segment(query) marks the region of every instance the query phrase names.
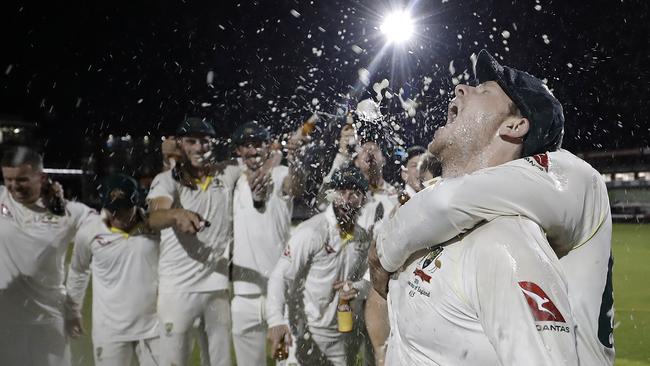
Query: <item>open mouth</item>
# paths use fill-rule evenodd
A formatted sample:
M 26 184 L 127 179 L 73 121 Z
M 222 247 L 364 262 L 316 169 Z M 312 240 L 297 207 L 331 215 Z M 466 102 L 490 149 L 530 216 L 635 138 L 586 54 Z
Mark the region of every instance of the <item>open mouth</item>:
M 452 101 L 449 106 L 448 111 L 448 116 L 447 123 L 450 123 L 454 121 L 458 115 L 458 110 L 459 112 L 457 105 Z

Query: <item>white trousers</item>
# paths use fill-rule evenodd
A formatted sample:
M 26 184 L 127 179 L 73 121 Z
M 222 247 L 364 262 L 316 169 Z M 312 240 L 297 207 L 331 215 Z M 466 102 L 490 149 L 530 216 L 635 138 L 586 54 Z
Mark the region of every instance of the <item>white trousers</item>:
M 0 365 L 7 366 L 70 366 L 70 350 L 68 340 L 64 330 L 63 320 L 56 320 L 50 323 L 36 324 L 17 324 L 5 323 L 0 326 Z
M 130 366 L 134 355 L 136 355 L 140 366 L 158 366 L 159 337 L 136 341 L 110 342 L 97 342 L 93 343 L 95 366 Z
M 237 363 L 237 365 L 244 366 L 266 365 L 266 340 L 267 326 L 264 312 L 265 300 L 264 296 L 260 295 L 235 295 L 232 300 L 231 304 L 233 341 Z
M 231 334 L 230 309 L 229 293 L 226 289 L 212 292 L 166 293 L 160 293 L 158 299 L 158 312 L 160 320 L 160 366 L 167 366 L 175 365 L 180 366 L 188 365 L 192 341 L 191 336 L 193 323 L 197 319 L 201 319 L 202 329 L 206 340 L 200 343 L 203 348 L 207 348 L 208 357 L 211 366 L 231 366 L 230 342 Z M 205 349 L 202 349 L 202 354 L 206 354 Z

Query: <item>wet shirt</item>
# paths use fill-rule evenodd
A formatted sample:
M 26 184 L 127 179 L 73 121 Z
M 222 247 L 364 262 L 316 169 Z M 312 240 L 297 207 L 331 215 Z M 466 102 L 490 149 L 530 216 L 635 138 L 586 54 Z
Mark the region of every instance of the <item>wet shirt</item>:
M 538 226 L 526 219 L 515 217 L 502 217 L 475 229 L 461 240 L 455 239 L 445 245 L 419 252 L 390 285 L 388 296 L 389 317 L 391 330 L 385 365 L 486 365 L 577 365 L 575 325 L 568 300 L 567 289 L 559 262 Z
M 62 320 L 65 296 L 64 277 L 64 255 L 76 232 L 93 210 L 84 205 L 76 202 L 67 202 L 64 216 L 56 216 L 44 209 L 40 200 L 34 206 L 29 208 L 13 199 L 5 186 L 0 187 L 0 323 L 36 324 Z
M 543 228 L 551 245 L 558 255 L 563 256 L 561 260 L 569 287 L 569 294 L 578 325 L 578 348 L 582 364 L 612 365 L 614 357 L 612 330 L 613 303 L 611 281 L 611 216 L 606 186 L 600 174 L 587 163 L 565 150 L 560 150 L 513 161 L 457 178 L 444 179 L 416 194 L 398 211 L 394 218 L 385 222 L 378 234 L 377 249 L 382 265 L 391 272 L 397 269 L 411 253 L 426 247 L 444 242 L 482 222 L 489 221 L 502 216 L 525 216 Z
M 150 200 L 160 197 L 166 197 L 173 201 L 172 208 L 183 208 L 197 213 L 210 222 L 210 226 L 204 228 L 195 235 L 185 235 L 176 232 L 171 228 L 161 231 L 161 239 L 159 269 L 160 292 L 194 292 L 222 290 L 228 288 L 228 258 L 232 239 L 232 200 L 235 183 L 240 174 L 240 168 L 228 165 L 222 172 L 213 177 L 209 177 L 195 189 L 185 186 L 174 180 L 170 171 L 157 174 L 146 199 Z M 192 258 L 193 253 L 188 253 L 185 248 L 200 250 L 208 248 L 220 259 L 218 267 L 206 266 Z
M 67 282 L 67 288 L 77 317 L 81 316 L 80 310 L 90 275 L 92 274 L 92 332 L 93 342 L 110 341 L 132 341 L 156 337 L 158 333 L 158 320 L 156 309 L 158 282 L 158 249 L 160 241 L 159 235 L 131 234 L 109 228 L 100 215 L 94 215 L 91 221 L 84 225 L 75 238 L 75 244 Z
M 234 193 L 233 212 L 234 241 L 233 250 L 233 289 L 235 294 L 266 294 L 268 278 L 279 258 L 288 240 L 291 223 L 293 204 L 293 197 L 283 195 L 282 187 L 284 180 L 288 175 L 289 169 L 285 166 L 277 166 L 271 170 L 271 185 L 263 208 L 259 210 L 254 207 L 251 189 L 245 175 L 241 175 L 236 184 Z
M 269 326 L 289 323 L 284 316 L 285 298 L 285 290 L 293 284 L 300 283 L 302 302 L 308 325 L 312 327 L 330 330 L 337 330 L 336 311 L 339 299 L 338 291 L 333 290 L 334 283 L 339 280 L 360 281 L 367 268 L 367 255 L 370 244 L 368 233 L 357 225 L 353 233 L 342 236 L 338 227 L 332 206 L 329 206 L 325 212 L 316 215 L 300 224 L 293 233 L 269 281 L 269 290 L 266 308 Z

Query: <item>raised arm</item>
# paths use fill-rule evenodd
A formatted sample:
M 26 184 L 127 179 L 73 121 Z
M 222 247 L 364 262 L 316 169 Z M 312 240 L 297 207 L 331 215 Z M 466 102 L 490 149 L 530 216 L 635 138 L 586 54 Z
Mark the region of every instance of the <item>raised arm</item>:
M 609 207 L 606 189 L 598 172 L 579 159 L 567 152 L 550 153 L 556 167 L 547 172 L 524 159 L 456 178 L 446 179 L 418 193 L 399 209 L 394 217 L 383 225 L 377 238 L 377 254 L 383 268 L 390 273 L 396 271 L 412 253 L 424 248 L 440 244 L 474 227 L 484 221 L 489 221 L 500 216 L 526 216 L 544 229 L 556 254 L 561 257 L 590 238 L 602 225 Z

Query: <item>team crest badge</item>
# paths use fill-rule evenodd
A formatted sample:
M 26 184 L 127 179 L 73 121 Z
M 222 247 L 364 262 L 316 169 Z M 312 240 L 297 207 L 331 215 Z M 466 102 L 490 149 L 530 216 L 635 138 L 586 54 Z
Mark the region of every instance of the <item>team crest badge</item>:
M 443 251 L 443 247 L 436 247 L 429 252 L 420 262 L 418 266 L 413 273 L 423 281 L 429 283 L 431 278 L 431 275 L 443 265 L 439 258 Z

